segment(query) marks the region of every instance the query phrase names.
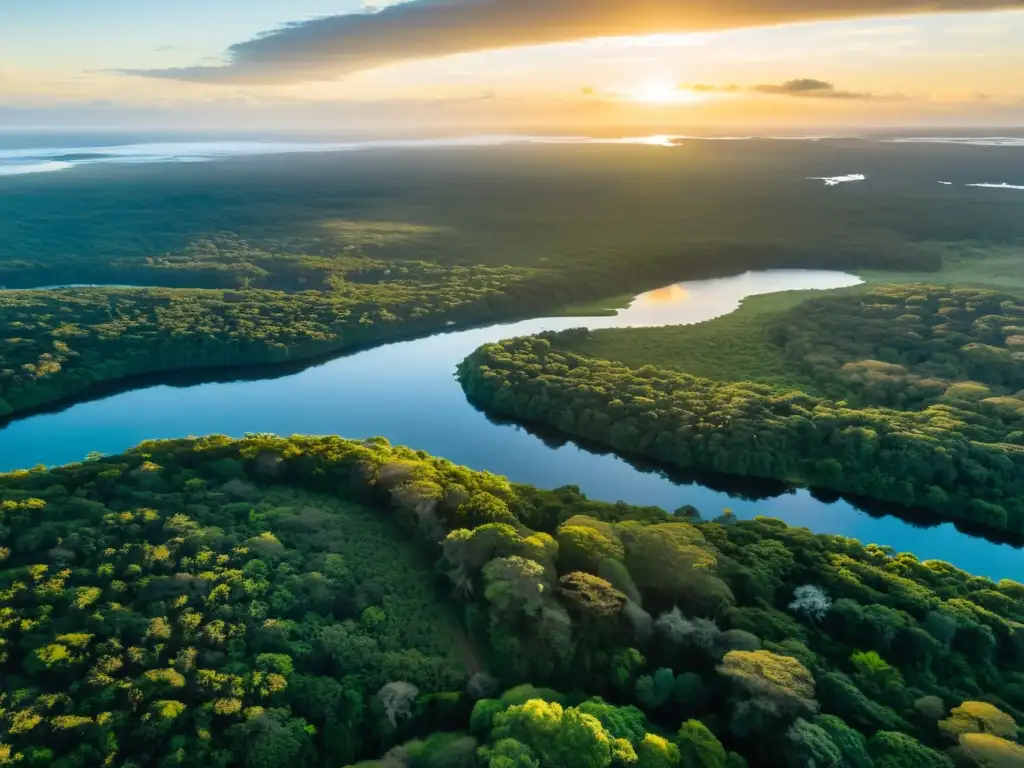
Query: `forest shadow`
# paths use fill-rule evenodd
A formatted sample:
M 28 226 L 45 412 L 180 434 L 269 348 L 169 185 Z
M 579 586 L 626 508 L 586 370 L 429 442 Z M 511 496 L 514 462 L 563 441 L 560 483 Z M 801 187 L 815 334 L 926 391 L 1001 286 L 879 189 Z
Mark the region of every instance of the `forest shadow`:
M 209 384 L 228 384 L 282 379 L 342 359 L 387 346 L 420 340 L 434 336 L 462 332 L 490 326 L 517 322 L 524 317 L 492 318 L 477 322 L 461 323 L 397 335 L 390 339 L 350 345 L 338 350 L 328 351 L 297 360 L 253 364 L 204 366 L 187 369 L 172 369 L 129 375 L 113 380 L 92 383 L 84 390 L 0 417 L 0 431 L 14 423 L 38 416 L 58 414 L 77 406 L 107 399 L 139 390 L 162 386 L 184 389 Z
M 617 457 L 640 473 L 657 475 L 678 486 L 698 485 L 712 491 L 725 494 L 738 501 L 758 503 L 796 494 L 800 490 L 806 490 L 814 500 L 829 505 L 842 503 L 875 519 L 893 517 L 917 529 L 927 530 L 951 523 L 958 532 L 996 544 L 1024 548 L 1024 535 L 994 529 L 968 521 L 937 518 L 933 512 L 923 508 L 910 507 L 828 489 L 807 487 L 776 480 L 699 471 L 674 466 L 656 460 L 619 451 L 600 443 L 567 436 L 550 426 L 524 422 L 495 415 L 471 403 L 490 422 L 498 426 L 514 426 L 541 440 L 547 448 L 556 449 L 570 445 L 592 454 Z

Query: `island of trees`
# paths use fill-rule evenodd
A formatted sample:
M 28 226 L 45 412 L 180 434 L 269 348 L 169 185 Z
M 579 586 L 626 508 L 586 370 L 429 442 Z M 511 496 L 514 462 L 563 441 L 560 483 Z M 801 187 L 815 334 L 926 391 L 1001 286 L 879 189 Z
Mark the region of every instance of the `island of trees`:
M 520 485 L 383 441 L 253 435 L 145 443 L 124 454 L 0 475 L 0 764 L 23 766 L 244 766 L 248 768 L 350 765 L 439 768 L 843 766 L 887 768 L 1020 765 L 1024 757 L 1018 724 L 1024 712 L 1024 584 L 974 577 L 949 565 L 767 520 L 701 519 L 695 509 L 663 510 L 589 501 L 572 486 L 551 491 Z
M 516 339 L 482 347 L 461 365 L 460 378 L 469 397 L 495 413 L 550 425 L 565 433 L 686 467 L 800 483 L 931 510 L 939 516 L 970 521 L 999 531 L 1024 532 L 1024 300 L 996 291 L 910 284 L 813 299 L 787 311 L 759 318 L 757 328 L 724 319 L 689 328 L 574 331 Z M 685 370 L 715 368 L 717 379 L 699 378 Z M 688 337 L 700 340 L 689 361 Z M 701 358 L 701 352 L 719 355 L 711 365 Z M 626 357 L 628 363 L 601 358 Z

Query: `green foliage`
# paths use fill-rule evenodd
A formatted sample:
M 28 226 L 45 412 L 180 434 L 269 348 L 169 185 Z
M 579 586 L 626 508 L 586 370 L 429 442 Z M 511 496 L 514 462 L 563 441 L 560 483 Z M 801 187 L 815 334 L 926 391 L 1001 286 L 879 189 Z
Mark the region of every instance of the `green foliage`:
M 676 745 L 678 746 L 682 765 L 697 768 L 727 768 L 727 755 L 723 746 L 710 730 L 702 722 L 695 720 L 688 720 L 682 724 L 676 738 Z
M 775 654 L 765 650 L 753 651 L 732 651 L 725 656 L 718 671 L 750 694 L 774 699 L 783 707 L 795 710 L 804 709 L 814 710 L 814 679 L 808 670 L 794 658 Z
M 442 328 L 447 324 L 515 314 L 512 303 L 490 302 L 495 292 L 513 288 L 524 274 L 510 269 L 444 269 L 425 266 L 411 274 L 370 284 L 358 282 L 340 284 L 332 290 L 289 293 L 273 290 L 203 290 L 160 288 L 92 288 L 0 293 L 0 339 L 4 340 L 0 366 L 0 416 L 53 401 L 79 396 L 96 384 L 152 373 L 212 367 L 286 363 Z
M 672 768 L 680 764 L 680 759 L 678 747 L 670 741 L 655 734 L 647 733 L 636 749 L 636 768 Z
M 837 715 L 864 733 L 871 733 L 880 729 L 903 729 L 910 730 L 910 725 L 882 700 L 874 700 L 870 698 L 847 677 L 841 673 L 831 672 L 822 676 L 818 683 L 819 696 L 823 707 L 827 712 Z
M 902 733 L 879 731 L 868 741 L 868 751 L 876 768 L 952 768 L 953 763 L 946 755 L 925 746 L 911 736 Z
M 599 565 L 598 575 L 624 594 L 632 602 L 638 605 L 642 604 L 642 597 L 632 578 L 627 567 L 620 560 L 606 559 Z
M 1016 740 L 1018 736 L 1018 728 L 1014 718 L 989 703 L 976 701 L 967 701 L 952 710 L 948 718 L 939 722 L 939 728 L 945 736 L 955 741 L 959 740 L 964 734 L 975 733 L 991 734 L 1004 739 Z
M 676 689 L 675 675 L 670 668 L 660 668 L 652 675 L 643 675 L 636 682 L 636 699 L 649 709 L 657 709 L 671 700 L 675 693 Z
M 919 244 L 922 234 L 958 244 L 983 232 L 990 243 L 1023 235 L 1012 201 L 979 200 L 969 192 L 933 197 L 926 206 L 882 191 L 855 206 L 822 196 L 812 185 L 769 196 L 745 183 L 754 175 L 771 187 L 791 181 L 794 165 L 806 162 L 803 148 L 765 153 L 752 146 L 740 163 L 734 148 L 727 157 L 710 144 L 703 150 L 667 153 L 647 147 L 531 147 L 295 155 L 283 164 L 274 158 L 250 158 L 225 173 L 220 162 L 117 175 L 79 171 L 42 180 L 23 178 L 5 186 L 0 227 L 0 284 L 13 287 L 71 282 L 126 282 L 232 288 L 244 281 L 281 288 L 318 288 L 331 276 L 331 262 L 355 254 L 396 263 L 425 259 L 447 264 L 549 267 L 567 261 L 583 282 L 602 285 L 605 291 L 563 296 L 563 302 L 622 293 L 636 276 L 667 265 L 707 272 L 707 265 L 723 264 L 735 273 L 758 264 L 936 269 L 942 257 L 933 244 Z M 646 179 L 643 192 L 628 183 L 638 177 Z M 480 172 L 481 151 L 487 153 L 488 173 Z M 357 279 L 375 276 L 376 269 L 357 272 Z M 686 210 L 676 202 L 690 195 Z M 700 183 L 699 200 L 689 193 Z
M 818 705 L 815 699 L 815 681 L 810 672 L 798 661 L 791 657 L 778 655 L 766 650 L 752 651 L 732 651 L 726 654 L 717 672 L 732 682 L 738 694 L 732 701 L 733 708 L 730 728 L 739 736 L 746 736 L 752 733 L 769 733 L 799 715 L 816 712 Z
M 487 768 L 541 768 L 541 763 L 537 761 L 529 747 L 511 738 L 504 738 L 489 747 L 483 747 L 480 751 L 480 756 Z
M 787 761 L 789 765 L 813 768 L 843 765 L 843 755 L 826 730 L 799 717 L 787 732 Z
M 420 744 L 411 757 L 411 765 L 417 768 L 477 768 L 477 740 L 459 733 L 446 733 L 442 732 L 431 735 Z
M 1024 399 L 1024 355 L 1017 341 L 1024 323 L 1024 302 L 1009 294 L 977 289 L 953 289 L 917 284 L 830 295 L 759 320 L 763 356 L 773 355 L 774 366 L 742 368 L 712 380 L 695 376 L 701 365 L 687 366 L 685 334 L 700 333 L 689 328 L 566 331 L 484 345 L 459 366 L 460 379 L 469 398 L 502 415 L 550 425 L 569 434 L 684 467 L 802 483 L 928 509 L 940 516 L 968 520 L 995 529 L 1024 532 Z M 666 337 L 665 355 L 644 358 L 644 366 L 625 349 L 636 349 L 633 338 Z M 734 349 L 743 345 L 726 337 L 742 328 L 731 322 L 722 327 L 716 348 Z M 770 594 L 773 579 L 767 574 L 744 587 Z
M 565 574 L 559 581 L 559 593 L 565 603 L 572 607 L 577 615 L 585 622 L 602 619 L 613 619 L 621 612 L 627 600 L 626 596 L 617 590 L 608 582 L 601 578 L 580 572 Z
M 627 565 L 635 583 L 640 587 L 665 593 L 677 599 L 685 595 L 693 583 L 698 571 L 713 567 L 716 561 L 714 555 L 704 544 L 703 536 L 695 526 L 683 523 L 666 523 L 644 527 L 634 532 L 627 549 Z
M 673 521 L 664 511 L 588 501 L 575 490 L 541 491 L 377 440 L 253 435 L 145 443 L 123 455 L 0 476 L 0 723 L 13 761 L 59 765 L 117 760 L 181 765 L 324 766 L 384 754 L 383 763 L 416 766 L 693 765 L 733 768 L 746 756 L 756 765 L 946 765 L 939 749 L 950 746 L 979 765 L 1015 756 L 1016 720 L 1024 709 L 1024 660 L 1018 643 L 1024 585 L 976 578 L 950 566 L 760 519 L 728 523 Z M 526 520 L 548 531 L 585 527 L 622 546 L 624 558 L 605 557 L 599 565 L 635 598 L 598 575 L 570 569 L 576 558 Z M 788 613 L 793 592 L 810 581 L 835 601 L 823 619 L 797 623 Z M 485 497 L 509 518 L 466 528 L 465 501 Z M 411 484 L 431 491 L 433 522 L 427 527 L 406 493 Z M 943 701 L 963 701 L 940 726 L 936 727 Z
M 865 232 L 863 207 L 850 208 L 811 191 L 766 200 L 743 183 L 748 171 L 725 172 L 735 163 L 619 147 L 597 159 L 587 148 L 528 148 L 488 148 L 490 173 L 482 175 L 474 151 L 380 154 L 294 158 L 286 167 L 252 157 L 226 175 L 210 164 L 119 176 L 79 173 L 42 179 L 20 178 L 0 191 L 0 287 L 21 288 L 68 283 L 155 286 L 131 290 L 104 288 L 29 294 L 9 293 L 0 298 L 0 339 L 6 340 L 0 385 L 0 412 L 86 395 L 94 384 L 180 369 L 283 363 L 444 327 L 542 311 L 680 280 L 776 266 L 937 270 L 951 247 L 920 242 L 921 232 L 951 244 L 984 233 L 988 242 L 970 244 L 980 251 L 996 251 L 996 242 L 1024 234 L 1004 206 L 967 199 L 930 200 L 928 214 L 885 197 L 870 201 L 878 221 Z M 791 171 L 750 156 L 745 164 L 784 183 Z M 704 192 L 682 212 L 675 202 L 692 188 L 696 172 Z M 651 187 L 640 198 L 629 181 L 639 172 Z M 749 209 L 765 212 L 751 220 Z
M 834 715 L 820 715 L 814 718 L 813 724 L 825 732 L 831 741 L 838 749 L 844 768 L 872 768 L 873 763 L 867 749 L 867 740 L 863 734 L 847 725 L 842 719 Z
M 492 737 L 498 740 L 513 739 L 527 746 L 542 765 L 556 765 L 568 768 L 604 768 L 611 765 L 613 757 L 613 740 L 597 718 L 573 708 L 563 709 L 561 705 L 534 698 L 522 705 L 513 706 L 495 717 Z
M 318 750 L 351 758 L 382 743 L 366 729 L 373 720 L 373 694 L 390 680 L 410 680 L 427 690 L 457 690 L 467 676 L 458 627 L 432 587 L 430 563 L 412 542 L 400 539 L 396 522 L 353 500 L 280 485 L 257 489 L 243 504 L 235 501 L 199 462 L 181 466 L 171 451 L 143 484 L 134 470 L 147 458 L 73 465 L 52 476 L 41 504 L 3 503 L 3 538 L 19 543 L 0 571 L 0 616 L 21 615 L 18 625 L 0 620 L 0 709 L 5 696 L 18 696 L 20 702 L 8 721 L 14 755 L 48 748 L 59 762 L 88 742 L 98 764 L 115 752 L 145 765 L 164 758 L 169 739 L 185 745 L 194 764 L 216 764 L 232 753 L 246 766 L 315 765 Z M 41 479 L 31 472 L 0 477 L 0 498 L 19 497 L 14 487 Z M 102 479 L 112 470 L 121 480 L 113 487 Z M 228 442 L 213 440 L 204 444 L 215 453 Z
M 881 688 L 892 685 L 897 685 L 901 683 L 899 672 L 888 664 L 876 651 L 863 652 L 859 651 L 851 655 L 850 661 L 855 670 L 871 684 Z
M 586 357 L 617 361 L 637 370 L 648 365 L 685 372 L 697 377 L 720 381 L 757 381 L 783 388 L 815 393 L 814 381 L 791 366 L 772 339 L 771 324 L 778 313 L 791 309 L 816 294 L 812 291 L 788 291 L 746 298 L 738 309 L 714 320 L 697 324 L 621 330 L 600 330 L 567 338 L 557 346 Z
M 1024 747 L 1008 740 L 1000 738 L 990 733 L 966 733 L 959 738 L 959 754 L 966 765 L 981 768 L 1011 768 L 1015 766 L 1024 765 Z
M 596 717 L 614 739 L 625 739 L 633 744 L 639 744 L 648 728 L 647 718 L 642 711 L 633 706 L 615 706 L 607 703 L 598 697 L 580 704 L 578 708 L 582 712 Z
M 532 560 L 517 556 L 493 559 L 484 569 L 484 578 L 486 586 L 485 597 L 499 612 L 508 613 L 520 611 L 533 615 L 541 609 L 548 579 L 543 566 Z
M 623 545 L 617 540 L 590 526 L 565 524 L 558 529 L 556 538 L 558 542 L 560 558 L 567 568 L 598 574 L 605 560 L 622 560 L 624 553 Z

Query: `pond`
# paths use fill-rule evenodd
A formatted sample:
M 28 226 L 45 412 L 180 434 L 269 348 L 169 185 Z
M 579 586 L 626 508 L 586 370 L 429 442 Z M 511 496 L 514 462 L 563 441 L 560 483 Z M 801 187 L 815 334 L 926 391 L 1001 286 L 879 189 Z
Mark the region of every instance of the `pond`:
M 688 477 L 525 428 L 493 420 L 468 403 L 454 376 L 456 365 L 481 344 L 520 335 L 585 326 L 595 328 L 695 323 L 733 312 L 745 297 L 785 290 L 828 289 L 858 284 L 859 278 L 839 272 L 776 270 L 676 284 L 642 294 L 616 316 L 587 318 L 544 318 L 446 333 L 385 345 L 284 374 L 263 368 L 254 379 L 232 372 L 233 381 L 210 381 L 210 374 L 191 374 L 161 385 L 144 387 L 12 422 L 0 431 L 0 471 L 40 464 L 54 465 L 80 460 L 90 452 L 117 453 L 145 439 L 220 433 L 239 437 L 248 432 L 291 434 L 339 434 L 353 439 L 379 435 L 474 468 L 506 475 L 512 480 L 549 488 L 573 484 L 593 498 L 674 509 L 689 503 L 709 518 L 730 507 L 739 517 L 766 515 L 819 532 L 839 534 L 912 552 L 922 559 L 943 559 L 978 575 L 1024 579 L 1024 559 L 1017 548 L 970 535 L 949 524 L 925 527 L 891 505 L 871 505 L 871 514 L 845 500 L 836 500 L 770 483 L 751 483 L 734 479 Z M 885 513 L 900 511 L 904 518 Z

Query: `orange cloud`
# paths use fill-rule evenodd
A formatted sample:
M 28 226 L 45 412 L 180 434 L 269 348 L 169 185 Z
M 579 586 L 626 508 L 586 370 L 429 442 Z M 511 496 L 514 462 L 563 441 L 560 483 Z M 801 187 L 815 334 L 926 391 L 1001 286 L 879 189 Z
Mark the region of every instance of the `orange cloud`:
M 702 0 L 413 0 L 371 12 L 333 16 L 294 23 L 228 48 L 225 65 L 143 70 L 120 70 L 124 74 L 189 81 L 236 83 L 282 83 L 321 80 L 394 62 L 522 45 L 554 43 L 600 37 L 719 30 L 812 21 L 888 15 L 978 11 L 1021 8 L 1021 0 L 720 0 L 712 4 Z

